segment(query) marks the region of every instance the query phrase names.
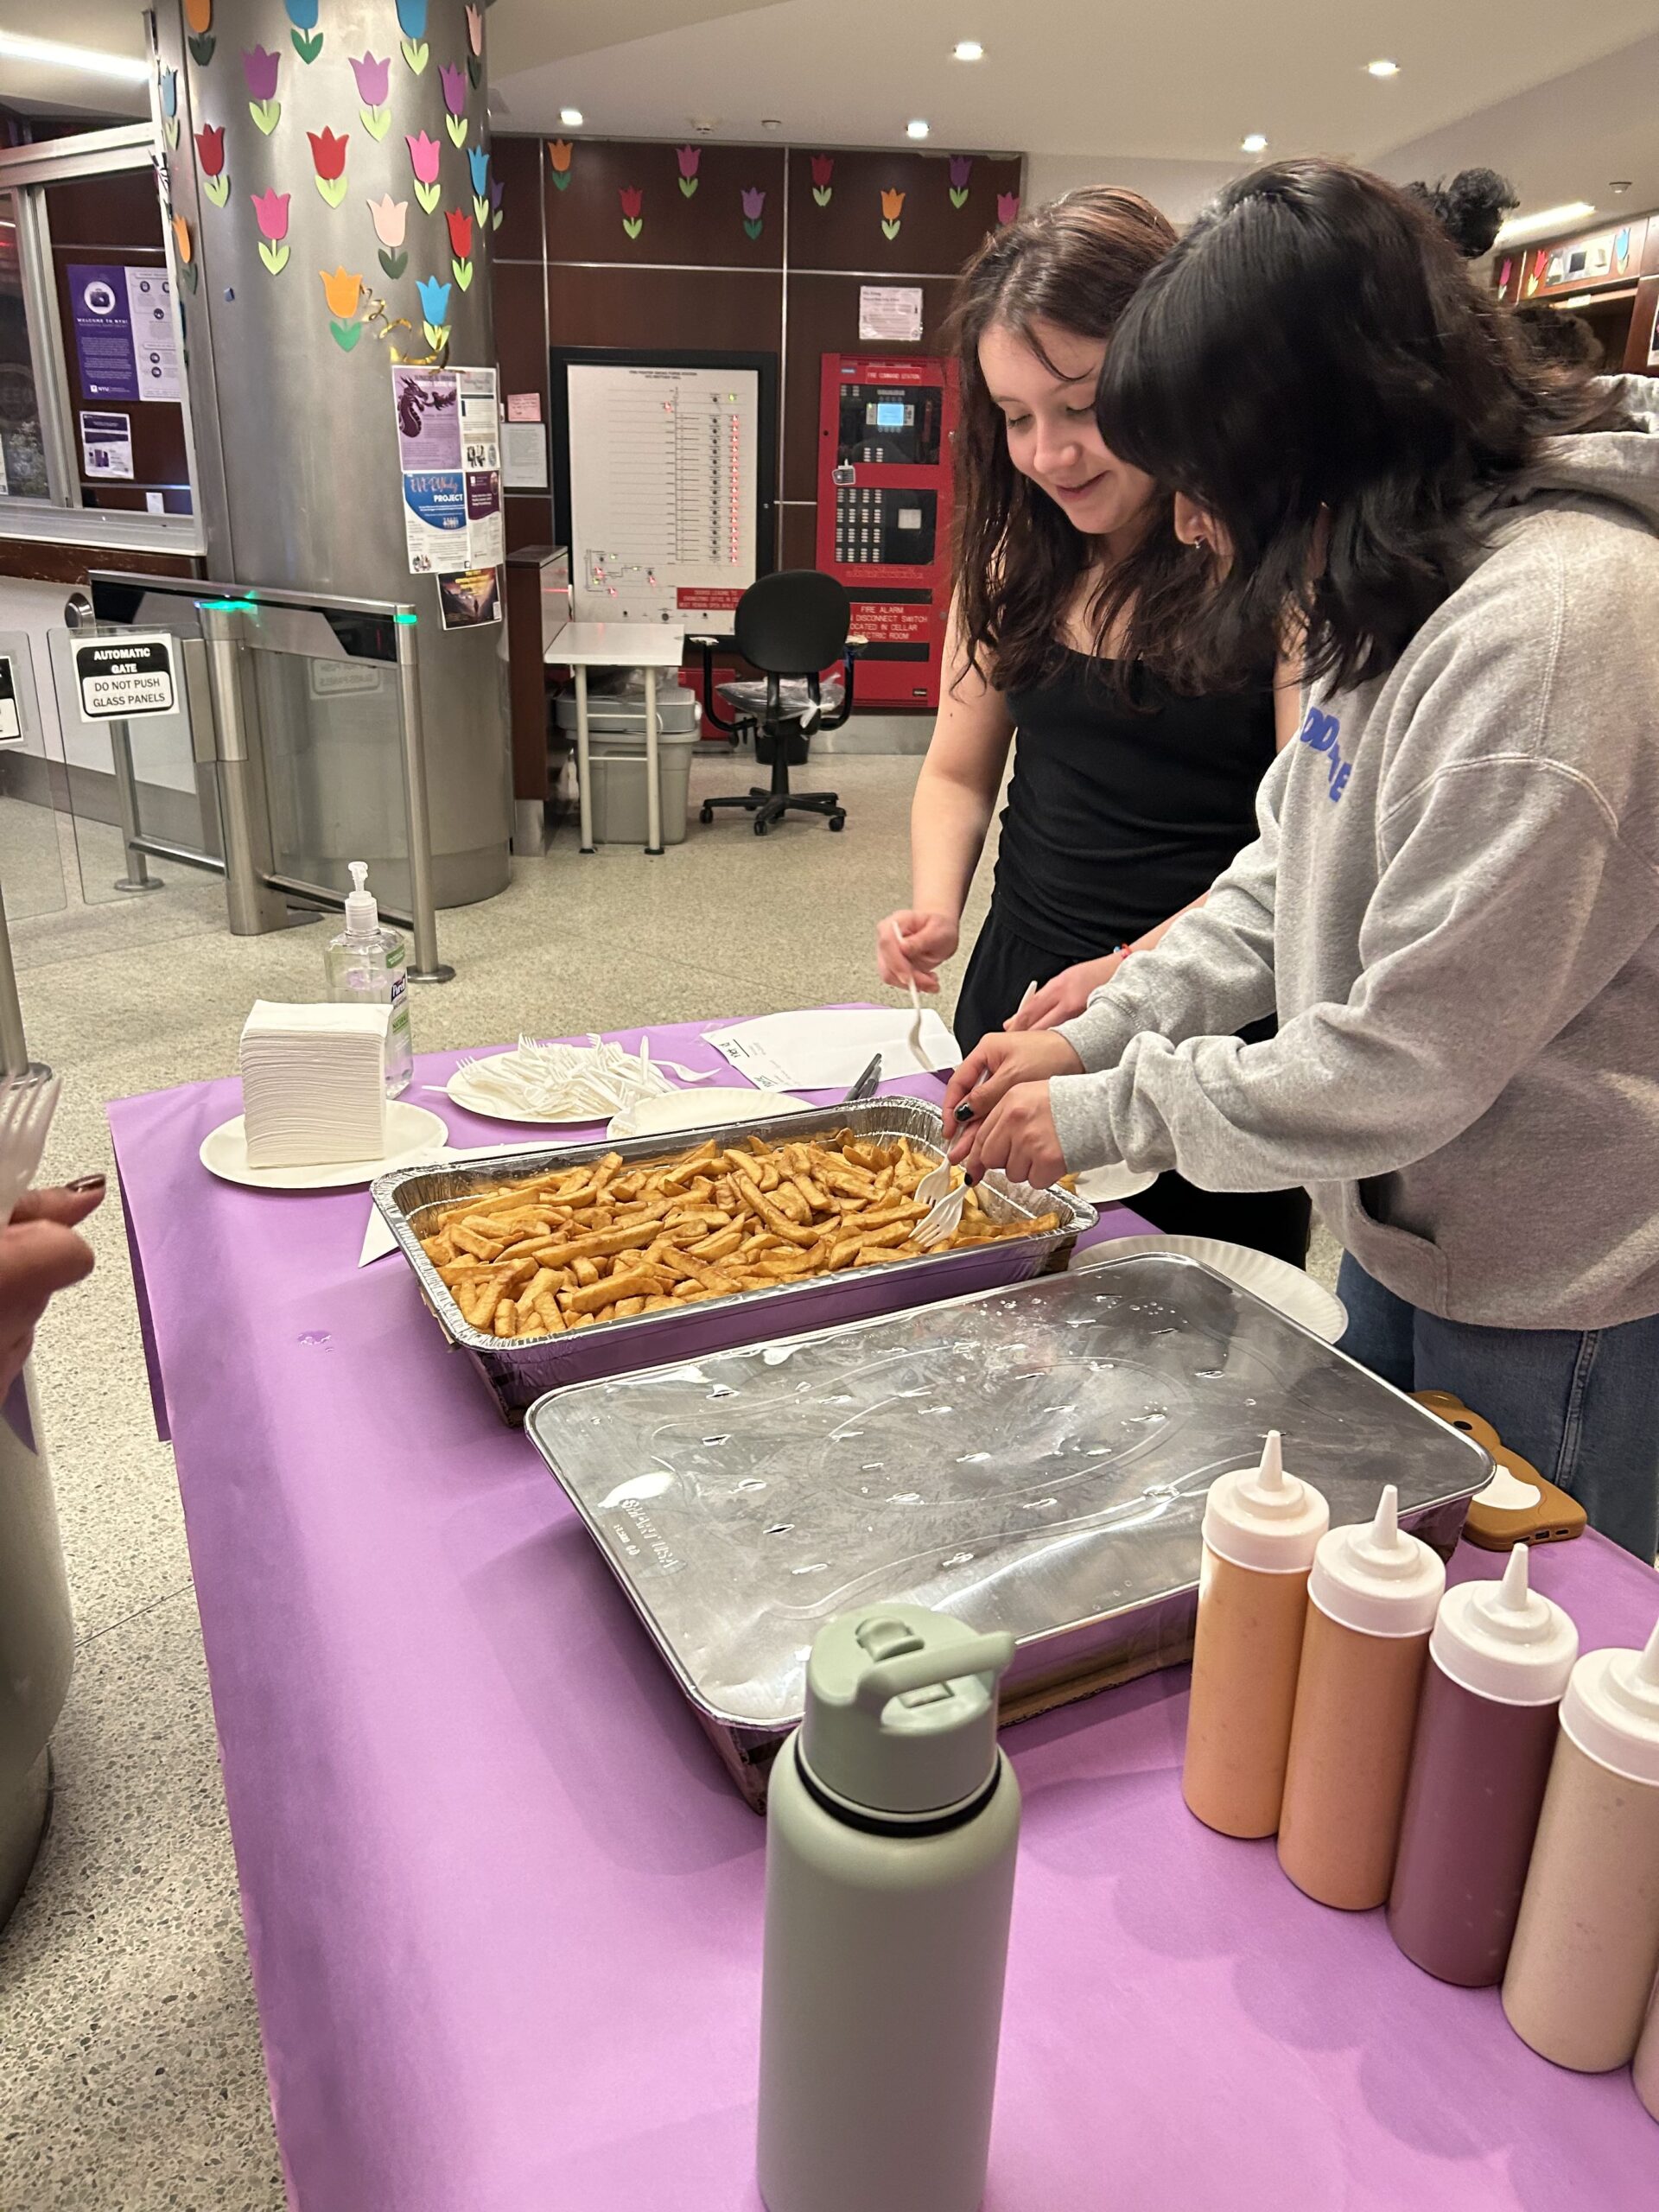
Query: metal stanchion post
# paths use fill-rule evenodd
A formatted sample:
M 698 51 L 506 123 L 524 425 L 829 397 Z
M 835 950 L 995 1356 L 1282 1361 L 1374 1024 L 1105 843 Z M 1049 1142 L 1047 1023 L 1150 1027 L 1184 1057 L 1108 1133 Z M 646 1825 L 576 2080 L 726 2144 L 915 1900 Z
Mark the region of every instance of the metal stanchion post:
M 3 908 L 3 894 L 0 893 L 0 1074 L 10 1078 L 28 1072 L 30 1062 L 18 995 L 9 931 Z
M 119 891 L 135 893 L 162 890 L 165 887 L 149 873 L 143 853 L 137 842 L 141 834 L 136 778 L 133 766 L 129 725 L 125 720 L 111 720 L 108 724 L 119 815 L 124 836 L 126 867 L 126 875 L 115 880 L 113 887 Z
M 432 886 L 430 834 L 416 638 L 417 619 L 415 608 L 400 605 L 395 614 L 399 684 L 410 903 L 415 958 L 408 971 L 411 981 L 442 983 L 453 978 L 455 969 L 440 960 Z
M 236 617 L 216 607 L 203 607 L 200 619 L 207 647 L 207 676 L 216 735 L 221 834 L 224 849 L 227 917 L 232 934 L 259 934 L 287 925 L 286 900 L 267 885 L 263 849 L 264 795 L 254 780 L 262 765 L 250 756 L 242 711 L 238 646 L 230 626 Z

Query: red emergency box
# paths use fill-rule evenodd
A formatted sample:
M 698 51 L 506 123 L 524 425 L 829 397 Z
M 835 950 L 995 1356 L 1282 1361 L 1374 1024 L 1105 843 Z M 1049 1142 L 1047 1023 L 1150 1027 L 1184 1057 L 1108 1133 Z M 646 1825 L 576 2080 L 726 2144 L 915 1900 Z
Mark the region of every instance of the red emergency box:
M 937 708 L 950 589 L 953 435 L 957 419 L 955 364 L 938 358 L 825 353 L 822 366 L 816 565 L 843 582 L 853 599 L 852 631 L 868 640 L 858 657 L 858 702 Z

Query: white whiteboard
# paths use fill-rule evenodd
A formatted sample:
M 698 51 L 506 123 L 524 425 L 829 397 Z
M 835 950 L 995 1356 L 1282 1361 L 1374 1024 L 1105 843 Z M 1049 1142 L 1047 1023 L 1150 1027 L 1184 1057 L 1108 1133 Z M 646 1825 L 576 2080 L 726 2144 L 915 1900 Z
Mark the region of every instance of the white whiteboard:
M 756 370 L 573 363 L 568 365 L 573 612 L 575 620 L 687 620 L 694 628 L 730 629 L 728 607 L 754 579 L 759 483 L 759 373 Z

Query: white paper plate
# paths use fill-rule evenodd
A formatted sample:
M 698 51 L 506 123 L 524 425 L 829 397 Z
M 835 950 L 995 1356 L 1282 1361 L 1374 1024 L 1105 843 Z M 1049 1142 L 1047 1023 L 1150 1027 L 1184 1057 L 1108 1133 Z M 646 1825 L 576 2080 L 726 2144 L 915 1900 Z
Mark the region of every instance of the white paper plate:
M 1075 1194 L 1095 1205 L 1121 1203 L 1148 1189 L 1158 1179 L 1156 1172 L 1140 1172 L 1122 1165 L 1087 1170 L 1077 1177 Z
M 522 1126 L 574 1126 L 591 1124 L 595 1117 L 591 1112 L 553 1116 L 510 1109 L 480 1093 L 469 1078 L 483 1061 L 454 1069 L 445 1087 L 450 1099 L 468 1112 L 485 1118 L 502 1120 Z M 509 1058 L 509 1054 L 490 1055 L 489 1058 Z
M 1227 1242 L 1190 1236 L 1160 1235 L 1113 1239 L 1090 1246 L 1073 1263 L 1078 1269 L 1118 1259 L 1164 1252 L 1185 1255 L 1238 1284 L 1328 1343 L 1336 1344 L 1346 1329 L 1348 1315 L 1339 1299 L 1301 1269 L 1269 1255 Z
M 238 1116 L 215 1128 L 201 1143 L 199 1156 L 205 1168 L 221 1179 L 263 1190 L 314 1191 L 365 1185 L 385 1172 L 431 1157 L 448 1145 L 448 1127 L 436 1113 L 404 1101 L 389 1102 L 386 1111 L 387 1155 L 374 1160 L 257 1170 L 248 1166 L 244 1116 Z
M 608 1125 L 607 1135 L 613 1138 L 671 1134 L 723 1124 L 760 1122 L 794 1111 L 809 1110 L 804 1103 L 788 1095 L 748 1088 L 728 1087 L 691 1090 L 650 1097 L 615 1116 Z

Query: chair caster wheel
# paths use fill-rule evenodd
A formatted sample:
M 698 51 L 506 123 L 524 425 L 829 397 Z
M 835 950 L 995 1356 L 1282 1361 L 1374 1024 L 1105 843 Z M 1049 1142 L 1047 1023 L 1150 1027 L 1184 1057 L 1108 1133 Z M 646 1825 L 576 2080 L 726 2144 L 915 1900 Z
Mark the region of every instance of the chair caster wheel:
M 701 807 L 699 817 L 701 823 L 704 825 L 711 824 L 714 819 L 714 810 L 707 805 Z
M 757 815 L 753 823 L 753 834 L 758 836 L 764 836 L 768 834 L 770 825 L 764 817 Z
M 836 813 L 828 817 L 828 826 L 831 832 L 839 832 L 844 830 L 846 817 L 844 813 Z

